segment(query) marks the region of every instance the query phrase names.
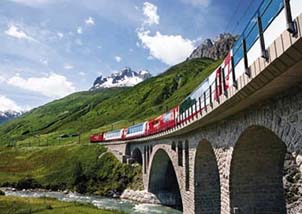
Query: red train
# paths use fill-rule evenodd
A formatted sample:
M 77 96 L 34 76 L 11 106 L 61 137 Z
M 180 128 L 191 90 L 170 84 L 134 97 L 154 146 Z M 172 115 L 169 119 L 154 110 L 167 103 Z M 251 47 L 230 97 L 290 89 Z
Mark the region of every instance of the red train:
M 179 110 L 178 112 L 179 107 L 176 107 L 158 117 L 142 123 L 131 126 L 127 128 L 111 131 L 99 134 L 91 135 L 90 138 L 90 143 L 107 142 L 119 140 L 133 139 L 145 136 L 156 134 L 163 131 L 167 130 L 176 126 L 176 119 L 178 115 Z

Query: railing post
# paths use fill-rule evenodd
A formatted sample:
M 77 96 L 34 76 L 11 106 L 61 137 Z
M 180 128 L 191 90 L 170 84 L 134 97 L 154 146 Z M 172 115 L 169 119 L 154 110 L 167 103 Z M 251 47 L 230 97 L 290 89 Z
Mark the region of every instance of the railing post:
M 209 86 L 209 90 L 210 96 L 209 95 L 210 102 L 210 106 L 213 107 L 212 96 L 212 85 Z
M 231 63 L 232 69 L 231 67 L 232 71 L 231 69 L 232 77 L 233 85 L 237 90 L 238 86 L 236 78 L 235 70 L 234 59 L 232 55 L 231 58 Z
M 197 104 L 197 100 L 195 103 L 195 107 L 196 119 L 198 116 L 197 111 L 198 105 Z
M 225 69 L 223 68 L 221 68 L 222 77 L 222 81 L 224 94 L 226 97 L 228 96 L 226 87 L 225 74 Z
M 219 102 L 219 95 L 218 84 L 217 80 L 218 82 L 217 78 L 218 78 L 216 74 L 215 83 L 215 99 L 216 97 L 218 104 Z
M 290 2 L 290 0 L 283 0 L 284 4 L 286 18 L 287 26 L 287 31 L 291 33 L 294 36 L 298 35 L 297 34 L 297 29 L 295 21 L 293 21 L 292 16 Z
M 260 16 L 258 15 L 257 19 L 258 27 L 259 36 L 261 49 L 262 57 L 263 58 L 267 61 L 269 60 L 268 52 L 265 48 L 265 42 L 263 32 L 262 21 Z
M 245 74 L 249 77 L 251 76 L 250 71 L 248 66 L 248 62 L 247 51 L 246 42 L 245 38 L 243 38 L 242 43 L 243 50 L 244 60 Z
M 205 91 L 203 96 L 204 98 L 204 105 L 205 111 L 207 111 L 206 98 L 206 93 Z
M 201 116 L 202 114 L 201 101 L 201 97 L 197 98 L 199 99 L 199 109 Z

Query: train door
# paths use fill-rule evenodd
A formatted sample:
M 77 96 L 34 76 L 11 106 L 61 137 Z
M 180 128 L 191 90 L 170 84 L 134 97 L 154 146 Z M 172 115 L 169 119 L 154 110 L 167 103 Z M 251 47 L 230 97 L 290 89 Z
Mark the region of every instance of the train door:
M 216 100 L 220 99 L 219 98 L 222 94 L 222 76 L 221 67 L 219 67 L 216 71 L 215 86 L 214 99 Z

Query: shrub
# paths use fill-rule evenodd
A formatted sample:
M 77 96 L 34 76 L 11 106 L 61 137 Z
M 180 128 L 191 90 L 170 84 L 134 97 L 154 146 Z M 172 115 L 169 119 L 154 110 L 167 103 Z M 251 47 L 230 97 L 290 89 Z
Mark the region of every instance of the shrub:
M 19 180 L 16 185 L 16 188 L 20 190 L 21 189 L 31 189 L 40 188 L 41 186 L 35 179 L 31 178 L 25 178 L 20 180 Z
M 49 204 L 47 204 L 45 208 L 49 210 L 52 210 L 54 208 Z

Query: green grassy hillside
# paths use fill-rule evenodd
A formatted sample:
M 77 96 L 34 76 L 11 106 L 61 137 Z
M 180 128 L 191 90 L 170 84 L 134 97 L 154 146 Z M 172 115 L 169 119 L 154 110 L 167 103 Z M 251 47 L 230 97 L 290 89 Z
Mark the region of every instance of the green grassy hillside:
M 103 195 L 110 195 L 112 190 L 120 192 L 129 187 L 136 189 L 142 188 L 141 171 L 141 166 L 132 166 L 120 163 L 111 153 L 106 152 L 106 149 L 97 145 L 64 145 L 62 146 L 36 147 L 26 148 L 28 147 L 14 148 L 0 148 L 0 186 L 8 186 L 15 187 L 19 189 L 38 188 L 42 188 L 56 190 L 61 190 L 70 189 L 82 193 L 87 193 Z
M 0 126 L 0 145 L 11 145 L 16 142 L 20 145 L 36 145 L 72 143 L 77 141 L 88 142 L 89 135 L 96 132 L 124 127 L 137 122 L 145 120 L 163 113 L 167 109 L 177 105 L 191 92 L 217 67 L 219 63 L 209 59 L 196 59 L 187 61 L 172 67 L 162 74 L 158 76 L 151 78 L 131 88 L 109 89 L 92 92 L 84 92 L 76 93 L 33 110 L 19 118 Z M 81 137 L 76 137 L 60 138 L 64 134 L 73 134 L 76 133 L 81 133 Z

